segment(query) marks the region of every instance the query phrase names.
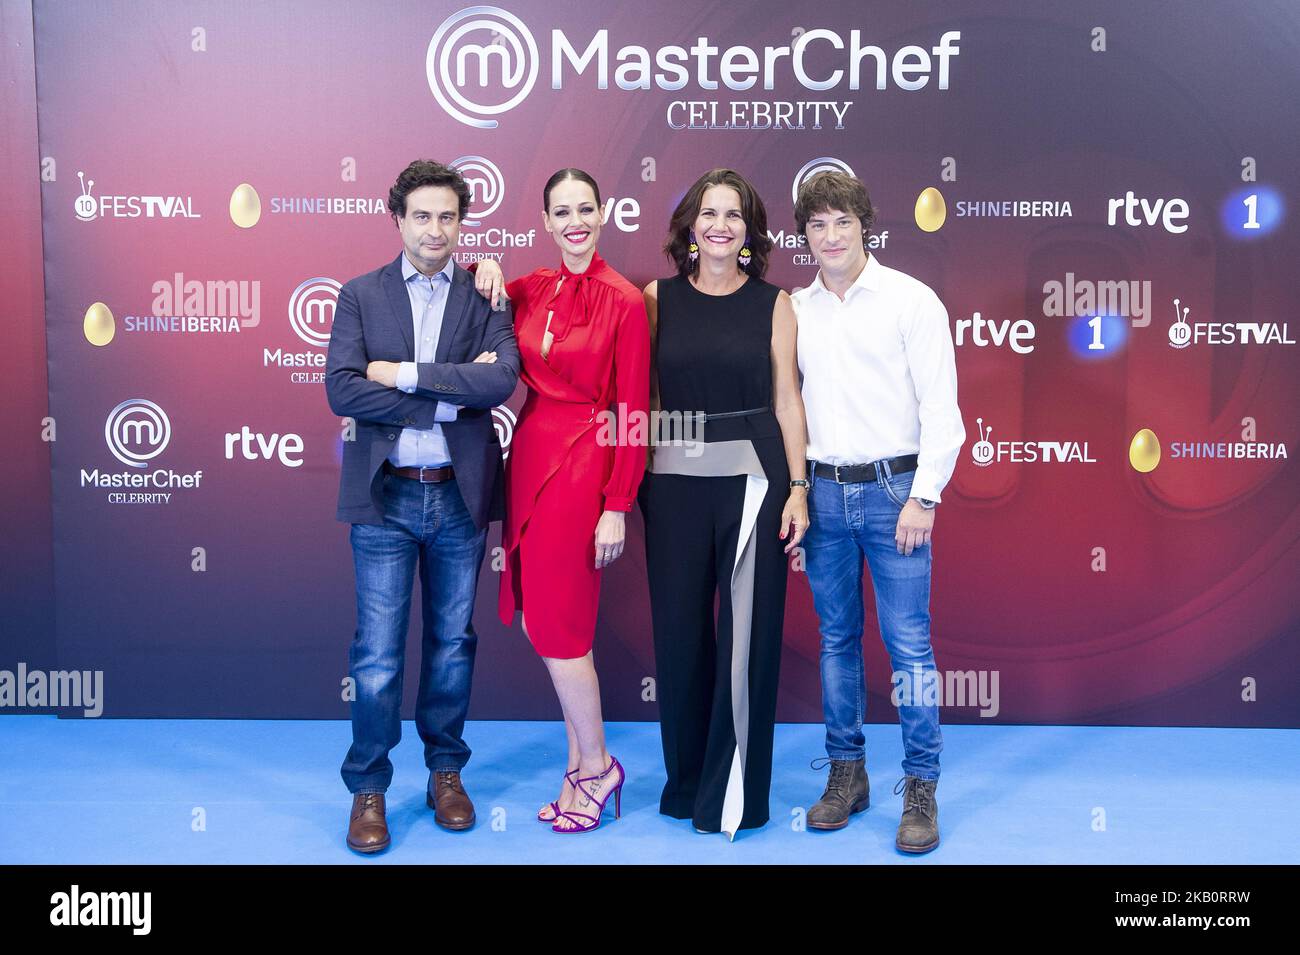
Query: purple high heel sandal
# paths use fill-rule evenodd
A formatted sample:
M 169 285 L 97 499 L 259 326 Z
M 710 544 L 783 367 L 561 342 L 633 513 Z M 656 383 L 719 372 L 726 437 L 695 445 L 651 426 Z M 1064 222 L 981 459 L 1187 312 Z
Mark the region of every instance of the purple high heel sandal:
M 561 833 L 575 833 L 592 831 L 599 827 L 604 808 L 612 795 L 615 801 L 615 819 L 621 817 L 621 790 L 626 778 L 625 771 L 616 758 L 611 755 L 609 767 L 600 775 L 578 778 L 574 788 L 597 806 L 597 812 L 593 815 L 575 810 L 560 812 L 551 830 Z M 607 777 L 617 768 L 619 778 L 617 783 L 606 791 L 603 799 L 599 799 L 582 784 Z M 560 816 L 571 822 L 574 828 L 559 828 L 559 820 Z

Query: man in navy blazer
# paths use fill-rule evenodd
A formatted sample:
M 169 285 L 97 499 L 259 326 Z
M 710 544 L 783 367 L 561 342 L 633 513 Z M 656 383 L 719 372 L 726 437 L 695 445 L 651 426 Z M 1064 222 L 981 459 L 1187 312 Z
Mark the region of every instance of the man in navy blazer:
M 345 283 L 338 297 L 327 360 L 325 389 L 333 413 L 355 419 L 355 438 L 344 442 L 337 518 L 350 523 L 357 592 L 357 626 L 350 652 L 353 742 L 340 772 L 354 798 L 346 843 L 360 853 L 380 852 L 389 845 L 384 795 L 392 779 L 391 749 L 399 740 L 404 657 L 414 573 L 420 573 L 422 600 L 422 652 L 415 718 L 430 773 L 427 802 L 444 829 L 467 829 L 475 823 L 474 809 L 459 776 L 471 753 L 461 736 L 468 707 L 476 640 L 471 618 L 488 523 L 503 516 L 503 458 L 490 413 L 515 389 L 520 364 L 509 309 L 495 311 L 452 257 L 470 200 L 469 189 L 456 169 L 419 159 L 400 174 L 387 200 L 405 248 L 393 263 Z M 479 282 L 499 285 L 499 269 Z

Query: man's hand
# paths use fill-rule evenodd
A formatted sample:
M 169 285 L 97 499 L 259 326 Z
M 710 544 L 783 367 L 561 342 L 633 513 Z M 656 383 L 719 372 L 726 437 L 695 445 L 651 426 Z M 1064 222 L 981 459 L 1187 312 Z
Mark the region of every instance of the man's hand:
M 493 310 L 498 311 L 503 310 L 508 300 L 504 292 L 505 282 L 502 270 L 495 260 L 488 259 L 479 263 L 475 271 L 475 286 L 480 295 L 491 302 Z
M 899 553 L 910 557 L 914 549 L 930 543 L 935 515 L 934 509 L 926 510 L 915 498 L 909 498 L 900 515 L 896 528 L 896 545 Z
M 395 388 L 397 376 L 401 363 L 382 361 L 372 361 L 367 364 L 366 374 L 367 380 L 378 382 L 386 387 Z

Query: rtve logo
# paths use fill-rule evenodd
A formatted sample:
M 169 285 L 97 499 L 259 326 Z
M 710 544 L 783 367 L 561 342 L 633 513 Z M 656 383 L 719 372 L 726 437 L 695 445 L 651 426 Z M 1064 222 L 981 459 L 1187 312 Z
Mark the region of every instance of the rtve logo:
M 519 105 L 530 93 L 535 83 L 539 66 L 538 48 L 531 33 L 521 20 L 501 8 L 483 5 L 467 8 L 451 15 L 437 28 L 430 42 L 426 57 L 426 73 L 430 89 L 445 112 L 464 124 L 484 129 L 494 129 L 499 125 L 495 117 Z M 477 77 L 477 101 L 466 96 L 470 76 Z M 487 101 L 493 88 L 509 95 L 497 102 Z M 489 69 L 494 64 L 497 68 L 496 77 L 491 77 Z M 468 70 L 472 58 L 477 71 Z
M 332 278 L 316 277 L 303 282 L 294 290 L 289 301 L 288 314 L 290 325 L 299 338 L 308 344 L 321 348 L 328 348 L 334 315 L 341 284 Z
M 278 458 L 281 465 L 290 468 L 299 468 L 302 464 L 303 440 L 301 436 L 293 433 L 273 433 L 268 437 L 260 433 L 253 432 L 246 424 L 237 432 L 225 434 L 225 450 L 224 455 L 227 460 L 233 460 L 237 448 L 245 460 L 271 460 Z
M 1108 209 L 1108 225 L 1115 227 L 1118 223 L 1118 217 L 1122 209 L 1124 223 L 1131 227 L 1154 226 L 1159 222 L 1166 232 L 1180 234 L 1186 231 L 1188 227 L 1185 221 L 1189 215 L 1189 207 L 1187 201 L 1180 198 L 1166 199 L 1160 198 L 1150 201 L 1144 198 L 1138 199 L 1130 189 L 1123 198 L 1109 200 Z
M 169 443 L 171 435 L 170 421 L 164 410 L 156 403 L 147 399 L 133 398 L 122 402 L 111 410 L 105 422 L 105 439 L 109 450 L 118 460 L 131 467 L 143 469 L 148 467 L 148 462 L 160 455 Z
M 955 347 L 962 347 L 968 343 L 979 348 L 990 346 L 999 347 L 1006 345 L 1017 354 L 1028 354 L 1033 352 L 1035 347 L 1033 343 L 1037 330 L 1032 321 L 1023 318 L 1015 320 L 1007 319 L 999 320 L 984 318 L 979 311 L 975 311 L 970 319 L 959 319 L 956 323 L 954 339 Z

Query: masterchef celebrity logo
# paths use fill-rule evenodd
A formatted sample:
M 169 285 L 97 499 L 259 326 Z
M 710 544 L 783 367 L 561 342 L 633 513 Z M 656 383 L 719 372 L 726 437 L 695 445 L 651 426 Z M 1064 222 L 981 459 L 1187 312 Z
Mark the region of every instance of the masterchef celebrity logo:
M 572 38 L 558 27 L 550 30 L 550 69 L 552 90 L 564 90 L 566 82 L 581 77 L 601 91 L 610 87 L 611 46 L 615 51 L 613 81 L 621 91 L 726 90 L 733 93 L 775 89 L 778 81 L 819 93 L 842 89 L 853 93 L 863 89 L 917 91 L 931 87 L 946 92 L 961 33 L 955 29 L 942 32 L 933 46 L 905 45 L 891 52 L 865 41 L 861 30 L 804 29 L 793 27 L 788 44 L 758 47 L 726 43 L 699 35 L 689 47 L 671 44 L 655 48 L 613 41 L 608 28 L 597 29 L 589 38 Z M 533 33 L 518 17 L 501 7 L 482 5 L 463 8 L 445 19 L 435 30 L 426 52 L 425 74 L 432 93 L 444 111 L 463 124 L 484 129 L 498 128 L 498 118 L 521 104 L 529 96 L 537 80 L 541 58 Z M 665 120 L 672 129 L 842 129 L 853 100 L 679 99 L 668 103 Z

